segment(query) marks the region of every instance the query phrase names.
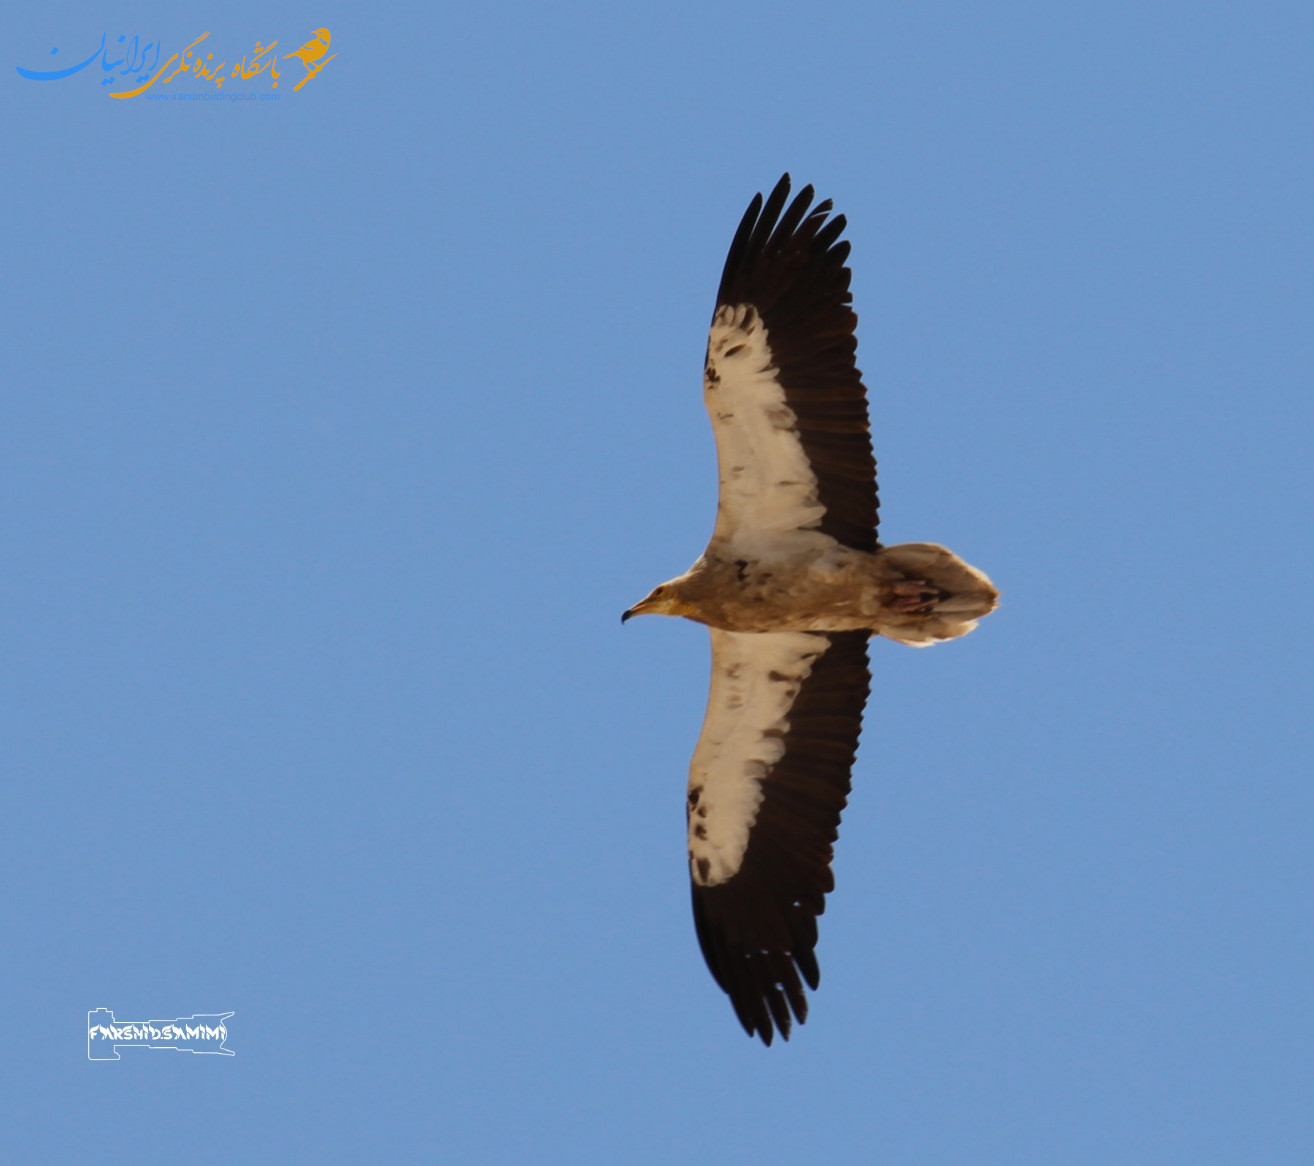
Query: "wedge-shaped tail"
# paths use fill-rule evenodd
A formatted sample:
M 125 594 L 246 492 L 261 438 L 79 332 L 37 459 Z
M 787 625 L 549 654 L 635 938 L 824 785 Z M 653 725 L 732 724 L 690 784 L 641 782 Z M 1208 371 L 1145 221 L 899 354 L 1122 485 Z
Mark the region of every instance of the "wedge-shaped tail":
M 943 546 L 926 543 L 907 543 L 882 548 L 878 553 L 891 579 L 891 599 L 887 602 L 879 633 L 899 642 L 919 647 L 965 635 L 976 627 L 978 620 L 996 608 L 999 593 L 988 577 Z

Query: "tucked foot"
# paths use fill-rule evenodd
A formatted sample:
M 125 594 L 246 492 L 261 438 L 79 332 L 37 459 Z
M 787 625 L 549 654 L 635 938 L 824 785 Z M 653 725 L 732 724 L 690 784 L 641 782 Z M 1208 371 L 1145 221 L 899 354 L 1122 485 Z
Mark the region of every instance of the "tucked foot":
M 975 628 L 977 620 L 992 611 L 997 604 L 998 592 L 986 576 L 943 547 L 935 544 L 913 543 L 882 548 L 879 553 L 885 573 L 887 591 L 882 599 L 883 617 L 877 630 L 880 634 L 910 645 L 921 646 L 963 635 Z
M 901 614 L 916 615 L 925 615 L 930 613 L 936 604 L 948 597 L 949 593 L 940 589 L 923 579 L 906 579 L 894 583 L 891 588 L 891 599 L 888 605 L 890 610 Z

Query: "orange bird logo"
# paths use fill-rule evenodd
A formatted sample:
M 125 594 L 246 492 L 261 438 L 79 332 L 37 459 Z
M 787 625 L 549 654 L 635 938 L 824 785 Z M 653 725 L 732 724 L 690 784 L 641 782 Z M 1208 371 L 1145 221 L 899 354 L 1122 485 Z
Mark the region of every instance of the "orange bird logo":
M 331 41 L 331 34 L 327 28 L 315 29 L 315 39 L 310 40 L 296 50 L 284 56 L 284 60 L 294 57 L 300 59 L 308 70 L 307 75 L 294 87 L 294 91 L 299 90 L 310 78 L 314 76 L 331 60 L 338 54 L 325 57 Z

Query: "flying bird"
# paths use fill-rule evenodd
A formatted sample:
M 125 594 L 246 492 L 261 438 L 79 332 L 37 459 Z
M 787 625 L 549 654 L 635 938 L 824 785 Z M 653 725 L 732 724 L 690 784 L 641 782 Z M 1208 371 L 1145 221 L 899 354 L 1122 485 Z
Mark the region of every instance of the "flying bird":
M 724 266 L 706 352 L 703 396 L 713 426 L 719 470 L 718 510 L 710 543 L 688 572 L 658 586 L 625 613 L 682 616 L 710 627 L 712 677 L 705 719 L 692 759 L 687 798 L 688 848 L 695 930 L 707 965 L 747 1033 L 769 1045 L 807 1017 L 806 987 L 818 988 L 817 922 L 833 884 L 831 863 L 870 685 L 867 645 L 874 634 L 919 647 L 966 634 L 997 605 L 998 592 L 987 577 L 942 546 L 922 542 L 883 547 L 877 539 L 878 501 L 865 390 L 855 362 L 856 344 L 843 218 L 808 185 L 791 201 L 788 173 L 765 199 L 755 195 L 740 223 Z

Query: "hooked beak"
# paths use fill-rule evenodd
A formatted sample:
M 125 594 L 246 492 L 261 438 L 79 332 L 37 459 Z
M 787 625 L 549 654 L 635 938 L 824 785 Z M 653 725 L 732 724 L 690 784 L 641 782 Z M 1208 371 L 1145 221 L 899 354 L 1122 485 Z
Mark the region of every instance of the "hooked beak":
M 684 613 L 684 606 L 675 596 L 668 585 L 663 584 L 623 613 L 621 619 L 622 625 L 634 616 L 649 614 L 675 615 Z
M 652 601 L 650 595 L 622 613 L 621 619 L 622 625 L 632 617 L 649 613 L 652 609 Z

